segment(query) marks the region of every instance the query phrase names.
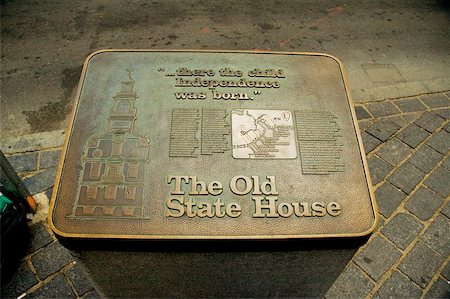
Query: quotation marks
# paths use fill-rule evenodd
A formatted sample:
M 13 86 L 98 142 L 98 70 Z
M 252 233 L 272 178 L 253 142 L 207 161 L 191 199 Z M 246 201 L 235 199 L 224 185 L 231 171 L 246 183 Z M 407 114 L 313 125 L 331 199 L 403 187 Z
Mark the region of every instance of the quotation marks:
M 254 93 L 254 95 L 261 95 L 262 92 L 258 90 L 256 90 L 252 93 Z M 253 96 L 252 98 L 251 96 L 250 100 L 254 100 Z
M 165 68 L 164 67 L 160 67 L 156 70 L 158 70 L 158 72 L 165 72 Z M 175 74 L 165 74 L 165 76 L 175 76 Z

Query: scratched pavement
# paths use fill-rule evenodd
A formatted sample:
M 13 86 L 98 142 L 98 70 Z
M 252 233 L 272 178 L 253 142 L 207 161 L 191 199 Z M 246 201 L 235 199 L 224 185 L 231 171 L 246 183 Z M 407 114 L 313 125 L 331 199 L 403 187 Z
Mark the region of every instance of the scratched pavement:
M 65 129 L 74 89 L 77 85 L 83 61 L 88 54 L 99 49 L 113 48 L 186 49 L 222 49 L 324 52 L 334 55 L 342 60 L 346 68 L 353 97 L 358 102 L 380 100 L 386 97 L 399 97 L 445 90 L 450 86 L 450 65 L 449 10 L 443 1 L 397 1 L 387 4 L 376 1 L 341 2 L 329 1 L 141 1 L 116 1 L 102 0 L 77 2 L 69 1 L 13 1 L 3 0 L 1 10 L 1 78 L 2 82 L 0 115 L 2 128 L 0 137 Z
M 442 1 L 397 1 L 390 3 L 375 1 L 125 1 L 94 0 L 90 1 L 25 1 L 1 0 L 0 146 L 34 195 L 38 193 L 41 208 L 38 219 L 31 226 L 31 240 L 17 268 L 2 285 L 2 297 L 75 298 L 114 297 L 277 297 L 373 298 L 403 297 L 416 298 L 446 298 L 450 295 L 449 185 L 450 37 L 449 5 Z M 85 57 L 91 52 L 107 48 L 269 50 L 276 51 L 322 52 L 334 55 L 341 59 L 346 69 L 379 206 L 380 225 L 367 243 L 342 241 L 325 243 L 226 243 L 127 245 L 113 247 L 85 244 L 79 247 L 60 243 L 49 230 L 45 222 L 48 201 L 52 188 L 74 94 Z

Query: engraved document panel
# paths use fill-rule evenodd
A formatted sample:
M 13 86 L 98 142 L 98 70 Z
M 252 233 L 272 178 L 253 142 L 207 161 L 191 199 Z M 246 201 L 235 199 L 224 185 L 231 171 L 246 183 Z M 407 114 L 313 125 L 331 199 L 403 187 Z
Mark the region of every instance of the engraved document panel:
M 73 118 L 67 131 L 67 140 L 51 202 L 50 225 L 58 235 L 74 238 L 184 239 L 267 239 L 353 237 L 368 235 L 376 225 L 376 209 L 359 134 L 341 63 L 335 58 L 326 54 L 260 52 L 194 51 L 105 50 L 91 54 L 85 62 L 74 108 Z
M 262 110 L 238 109 L 232 111 L 232 136 L 233 158 L 262 159 L 295 159 L 297 156 L 297 150 L 295 138 L 292 113 L 288 111 L 278 110 Z

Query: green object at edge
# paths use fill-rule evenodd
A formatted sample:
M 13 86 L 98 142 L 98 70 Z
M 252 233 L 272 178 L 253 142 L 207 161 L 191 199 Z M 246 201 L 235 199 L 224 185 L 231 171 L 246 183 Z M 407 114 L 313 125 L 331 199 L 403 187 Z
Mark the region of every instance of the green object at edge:
M 0 192 L 0 213 L 3 213 L 4 209 L 6 208 L 8 204 L 12 204 L 12 201 L 2 194 Z

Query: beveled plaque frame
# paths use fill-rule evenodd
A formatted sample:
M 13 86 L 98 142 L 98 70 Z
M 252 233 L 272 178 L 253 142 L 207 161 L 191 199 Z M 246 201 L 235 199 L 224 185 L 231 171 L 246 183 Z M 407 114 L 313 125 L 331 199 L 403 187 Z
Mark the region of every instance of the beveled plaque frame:
M 158 50 L 136 49 L 109 49 L 95 52 L 88 56 L 84 63 L 73 109 L 70 121 L 68 125 L 67 134 L 57 173 L 55 184 L 50 204 L 49 220 L 49 224 L 51 228 L 57 235 L 68 238 L 122 239 L 164 239 L 168 240 L 173 239 L 270 239 L 304 239 L 327 238 L 350 238 L 366 236 L 373 232 L 376 227 L 378 220 L 378 216 L 377 207 L 369 173 L 361 137 L 355 112 L 349 90 L 346 75 L 342 63 L 335 57 L 331 55 L 320 53 L 298 52 L 254 51 L 196 50 Z M 243 55 L 247 54 L 264 55 L 276 55 L 281 56 L 288 55 L 312 57 L 322 57 L 331 59 L 338 64 L 345 95 L 352 120 L 354 135 L 356 137 L 360 160 L 362 165 L 370 203 L 372 218 L 367 229 L 356 232 L 326 233 L 294 234 L 258 234 L 229 235 L 169 234 L 139 234 L 89 233 L 80 233 L 72 231 L 66 231 L 55 222 L 55 211 L 57 203 L 57 197 L 62 183 L 62 176 L 69 146 L 74 128 L 74 123 L 79 109 L 81 93 L 84 85 L 90 61 L 97 55 L 106 53 L 177 53 L 181 54 L 204 53 L 208 55 L 221 54 L 230 54 Z M 129 73 L 130 82 L 134 81 Z M 140 143 L 144 142 L 143 149 L 146 141 L 139 140 Z M 253 109 L 261 109 L 257 107 Z

